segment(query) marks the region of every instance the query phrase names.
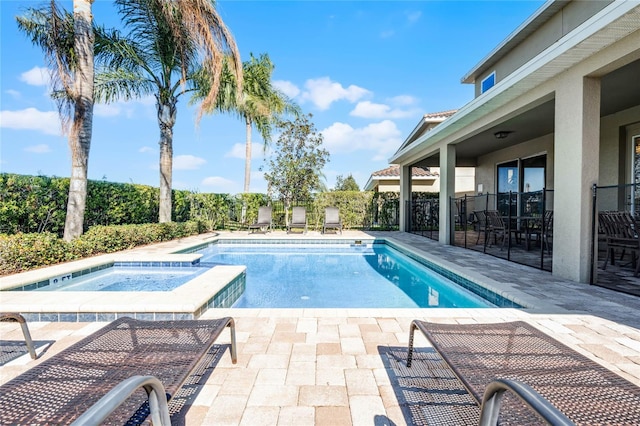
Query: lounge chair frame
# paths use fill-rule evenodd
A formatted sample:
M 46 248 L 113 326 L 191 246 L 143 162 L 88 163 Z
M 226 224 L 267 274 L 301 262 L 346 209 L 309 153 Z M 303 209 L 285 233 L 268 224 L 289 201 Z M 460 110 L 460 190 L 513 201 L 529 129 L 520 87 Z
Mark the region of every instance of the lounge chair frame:
M 189 393 L 181 389 L 199 385 L 211 363 L 221 356 L 223 348 L 214 347 L 214 343 L 224 329 L 230 328 L 232 363 L 237 361 L 234 320 L 229 317 L 211 320 L 143 321 L 124 317 L 116 320 L 94 333 L 6 383 L 0 387 L 0 424 L 70 424 L 115 387 L 134 376 L 154 376 L 160 381 L 171 398 L 168 405 L 172 416 L 180 412 Z M 137 392 L 108 417 L 107 423 L 124 423 L 130 421 L 135 424 L 142 422 L 148 413 L 138 410 L 147 400 L 147 395 Z M 99 424 L 104 419 L 89 423 Z M 154 402 L 150 401 L 152 412 Z
M 640 387 L 621 377 L 543 333 L 527 323 L 521 321 L 490 324 L 437 324 L 414 319 L 410 327 L 407 367 L 411 366 L 413 356 L 414 334 L 415 330 L 421 331 L 480 406 L 489 383 L 497 379 L 513 380 L 525 383 L 531 387 L 560 412 L 576 424 L 601 424 L 634 425 L 640 417 Z M 505 403 L 500 419 L 510 424 L 539 424 L 539 414 L 534 414 L 531 409 L 517 400 L 511 399 Z
M 32 340 L 26 320 L 21 314 L 17 313 L 0 313 L 0 321 L 9 321 L 18 322 L 21 327 L 27 349 L 30 356 L 34 360 L 38 358 L 33 340 Z

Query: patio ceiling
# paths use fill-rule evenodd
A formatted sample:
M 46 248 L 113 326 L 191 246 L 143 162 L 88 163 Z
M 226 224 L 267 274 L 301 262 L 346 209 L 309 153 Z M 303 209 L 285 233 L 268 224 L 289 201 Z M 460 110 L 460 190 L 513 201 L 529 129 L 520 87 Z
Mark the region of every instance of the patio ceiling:
M 547 99 L 525 111 L 519 113 L 493 125 L 476 134 L 471 135 L 464 140 L 456 144 L 456 166 L 475 166 L 479 156 L 522 143 L 554 132 L 555 99 Z M 640 83 L 638 79 L 640 75 L 640 60 L 636 60 L 603 76 L 601 82 L 601 116 L 606 116 L 640 104 Z M 434 154 L 412 165 L 419 166 L 435 167 L 439 166 L 439 150 Z M 495 133 L 500 131 L 509 132 L 506 138 L 501 139 L 495 138 Z

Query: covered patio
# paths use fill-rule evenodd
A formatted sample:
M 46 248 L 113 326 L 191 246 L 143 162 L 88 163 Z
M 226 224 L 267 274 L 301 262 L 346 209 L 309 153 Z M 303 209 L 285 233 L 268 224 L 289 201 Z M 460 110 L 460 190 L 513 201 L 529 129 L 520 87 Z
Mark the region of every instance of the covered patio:
M 598 239 L 597 212 L 607 210 L 629 210 L 635 213 L 636 195 L 621 187 L 594 202 L 593 185 L 610 186 L 638 183 L 640 155 L 640 57 L 640 5 L 633 2 L 569 2 L 556 1 L 546 3 L 464 77 L 462 82 L 475 84 L 477 97 L 430 132 L 408 138 L 389 161 L 401 165 L 401 230 L 411 231 L 411 185 L 405 170 L 415 166 L 440 166 L 441 182 L 436 233 L 441 244 L 461 245 L 490 252 L 497 248 L 470 234 L 478 231 L 476 223 L 468 219 L 473 210 L 499 211 L 505 221 L 515 221 L 509 230 L 511 243 L 508 258 L 521 259 L 527 265 L 528 249 L 521 250 L 512 231 L 523 233 L 523 224 L 553 211 L 553 229 L 549 238 L 551 251 L 542 250 L 542 237 L 536 244 L 536 266 L 552 271 L 553 275 L 584 283 L 612 280 L 598 269 L 603 239 Z M 462 199 L 454 199 L 455 167 L 476 167 L 476 202 L 484 194 L 490 201 L 482 207 L 466 205 L 465 212 L 460 209 Z M 507 252 L 506 245 L 498 244 L 497 252 Z

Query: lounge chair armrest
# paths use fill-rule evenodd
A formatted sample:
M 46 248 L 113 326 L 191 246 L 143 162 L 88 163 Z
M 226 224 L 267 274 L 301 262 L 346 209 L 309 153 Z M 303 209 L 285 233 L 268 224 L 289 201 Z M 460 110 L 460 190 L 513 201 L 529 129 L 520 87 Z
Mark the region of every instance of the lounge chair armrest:
M 496 379 L 488 385 L 484 393 L 481 408 L 479 425 L 484 426 L 494 426 L 498 424 L 498 420 L 501 404 L 502 396 L 507 390 L 513 393 L 543 419 L 547 423 L 556 426 L 570 426 L 575 424 L 557 409 L 553 405 L 527 384 L 515 380 L 503 379 Z
M 139 388 L 144 388 L 147 393 L 149 402 L 150 416 L 154 425 L 171 426 L 169 411 L 164 387 L 160 381 L 154 376 L 134 376 L 121 382 L 99 400 L 72 423 L 72 426 L 77 426 L 91 424 L 100 424 L 132 394 Z
M 32 359 L 37 359 L 38 356 L 36 352 L 34 343 L 30 334 L 28 326 L 25 318 L 21 314 L 17 313 L 6 313 L 2 312 L 4 313 L 0 313 L 0 321 L 12 321 L 17 322 L 20 324 L 28 351 Z

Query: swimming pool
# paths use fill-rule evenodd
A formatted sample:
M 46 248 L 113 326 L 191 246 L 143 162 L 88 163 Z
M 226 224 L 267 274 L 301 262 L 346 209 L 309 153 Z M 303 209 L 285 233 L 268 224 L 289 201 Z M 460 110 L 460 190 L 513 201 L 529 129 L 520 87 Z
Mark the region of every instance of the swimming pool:
M 202 274 L 209 269 L 194 266 L 182 267 L 163 267 L 141 266 L 137 267 L 123 266 L 113 266 L 90 274 L 77 277 L 70 276 L 51 279 L 49 284 L 32 290 L 33 291 L 126 291 L 171 291 Z
M 352 245 L 346 244 L 258 244 L 212 244 L 195 252 L 201 254 L 200 265 L 247 265 L 246 289 L 232 307 L 236 308 L 464 308 L 496 307 L 489 302 L 385 244 Z

